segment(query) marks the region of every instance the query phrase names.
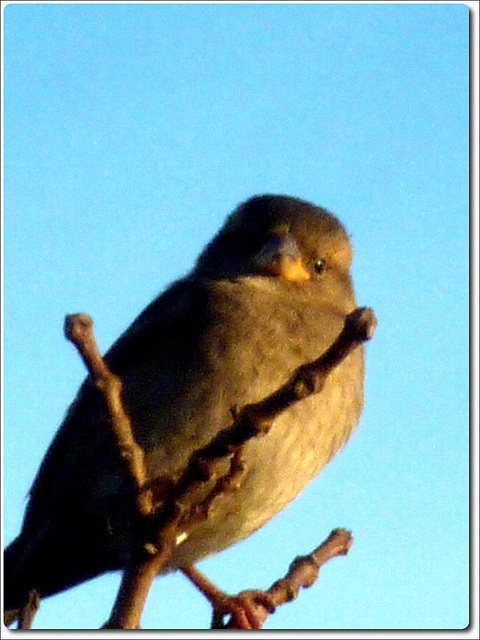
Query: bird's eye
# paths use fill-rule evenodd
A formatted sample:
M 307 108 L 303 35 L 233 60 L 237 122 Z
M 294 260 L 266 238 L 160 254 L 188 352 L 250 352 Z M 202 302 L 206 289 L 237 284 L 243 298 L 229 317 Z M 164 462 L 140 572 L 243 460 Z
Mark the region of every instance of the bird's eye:
M 314 269 L 317 274 L 321 274 L 325 271 L 326 265 L 326 264 L 325 260 L 321 259 L 317 259 L 314 263 Z

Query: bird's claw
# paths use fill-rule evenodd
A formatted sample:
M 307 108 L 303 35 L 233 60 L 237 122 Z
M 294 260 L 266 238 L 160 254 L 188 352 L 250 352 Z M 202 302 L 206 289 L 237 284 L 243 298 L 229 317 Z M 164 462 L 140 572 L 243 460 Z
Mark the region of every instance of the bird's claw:
M 261 590 L 245 590 L 234 596 L 225 595 L 215 606 L 213 615 L 212 628 L 216 629 L 228 627 L 223 620 L 226 615 L 230 615 L 236 629 L 261 629 L 266 618 L 265 611 L 269 614 L 274 613 L 276 606 L 272 598 L 268 593 Z

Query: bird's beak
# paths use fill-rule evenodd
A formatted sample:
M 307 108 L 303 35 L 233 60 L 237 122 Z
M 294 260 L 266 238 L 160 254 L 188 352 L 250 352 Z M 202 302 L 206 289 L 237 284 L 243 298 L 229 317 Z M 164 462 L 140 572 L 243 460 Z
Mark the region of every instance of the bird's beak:
M 262 248 L 256 257 L 255 261 L 261 273 L 271 276 L 282 277 L 289 281 L 302 281 L 310 279 L 310 275 L 305 267 L 301 258 L 301 254 L 295 241 L 289 234 L 279 234 L 273 236 Z

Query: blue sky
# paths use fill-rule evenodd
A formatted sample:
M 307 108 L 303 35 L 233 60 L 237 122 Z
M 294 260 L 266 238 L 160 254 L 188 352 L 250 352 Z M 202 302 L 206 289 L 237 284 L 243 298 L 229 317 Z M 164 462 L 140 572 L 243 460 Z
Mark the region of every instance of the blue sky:
M 367 352 L 366 406 L 360 427 L 348 445 L 297 501 L 250 539 L 199 566 L 225 590 L 265 587 L 284 574 L 293 556 L 310 551 L 337 525 L 353 529 L 356 541 L 349 555 L 326 565 L 317 584 L 271 617 L 265 628 L 302 629 L 460 629 L 468 624 L 468 10 L 463 4 L 80 4 L 20 4 L 7 5 L 4 14 L 4 234 L 4 541 L 9 542 L 19 531 L 27 492 L 46 449 L 85 374 L 81 361 L 61 333 L 64 314 L 81 310 L 93 315 L 100 349 L 105 350 L 159 290 L 189 270 L 200 250 L 239 202 L 256 193 L 279 192 L 311 200 L 337 213 L 352 235 L 356 251 L 354 271 L 358 302 L 375 308 L 380 327 Z M 98 628 L 107 618 L 120 577 L 110 574 L 43 602 L 34 628 Z M 143 617 L 144 629 L 207 628 L 210 608 L 181 575 L 156 580 Z

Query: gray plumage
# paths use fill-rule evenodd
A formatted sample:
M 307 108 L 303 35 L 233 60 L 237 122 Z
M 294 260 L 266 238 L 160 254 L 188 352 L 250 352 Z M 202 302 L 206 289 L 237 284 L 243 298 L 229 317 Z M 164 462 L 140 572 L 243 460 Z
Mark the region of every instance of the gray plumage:
M 193 271 L 153 301 L 105 355 L 108 364 L 123 380 L 125 408 L 130 416 L 137 441 L 144 448 L 149 476 L 179 475 L 193 451 L 207 444 L 217 432 L 231 423 L 231 408 L 258 401 L 280 387 L 298 366 L 323 354 L 341 331 L 345 317 L 356 305 L 350 274 L 351 246 L 343 226 L 329 212 L 303 201 L 283 196 L 260 196 L 247 201 L 236 210 L 200 256 Z M 85 380 L 43 461 L 32 488 L 21 533 L 5 553 L 5 608 L 10 609 L 21 606 L 29 590 L 35 587 L 43 598 L 103 572 L 123 567 L 138 549 L 138 521 L 101 399 Z M 218 502 L 208 520 L 198 526 L 175 551 L 169 569 L 194 563 L 250 535 L 286 506 L 313 479 L 346 442 L 359 419 L 363 403 L 363 348 L 359 348 L 331 373 L 323 391 L 294 405 L 280 416 L 267 436 L 249 441 L 246 451 L 246 471 L 240 487 Z M 261 267 L 272 238 L 287 236 L 295 241 L 309 278 L 290 281 L 268 273 Z

